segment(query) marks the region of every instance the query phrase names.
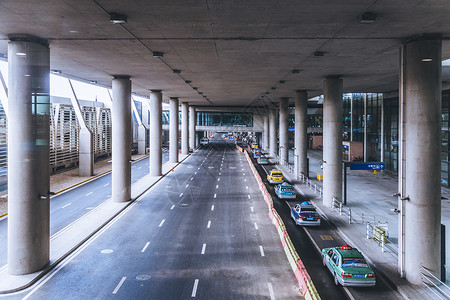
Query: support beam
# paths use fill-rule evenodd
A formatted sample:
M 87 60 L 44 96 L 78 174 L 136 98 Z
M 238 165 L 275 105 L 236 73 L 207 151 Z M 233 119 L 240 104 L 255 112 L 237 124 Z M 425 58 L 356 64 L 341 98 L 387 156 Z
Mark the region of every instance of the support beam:
M 35 37 L 27 41 L 23 38 L 16 40 L 12 36 L 8 46 L 9 88 L 8 154 L 8 273 L 14 275 L 21 275 L 35 272 L 46 266 L 49 262 L 49 199 L 49 190 L 50 186 L 49 173 L 49 131 L 50 97 L 49 93 L 50 53 L 48 45 L 45 40 L 37 42 Z
M 113 202 L 125 202 L 131 200 L 131 145 L 132 141 L 131 118 L 131 81 L 129 76 L 114 76 L 112 83 L 112 94 L 113 98 L 112 107 L 112 198 Z
M 441 79 L 442 43 L 440 38 L 432 37 L 433 38 L 414 41 L 406 45 L 405 61 L 403 73 L 405 82 L 404 101 L 405 124 L 406 130 L 405 135 L 406 175 L 404 208 L 405 214 L 403 238 L 404 238 L 404 269 L 407 280 L 414 284 L 422 284 L 421 268 L 422 266 L 439 278 L 441 277 L 441 254 L 440 250 L 441 244 L 441 173 L 441 102 L 442 92 Z
M 179 99 L 173 97 L 169 100 L 170 105 L 169 126 L 170 124 L 169 133 L 169 162 L 173 163 L 177 163 L 179 160 L 179 148 L 178 144 L 179 136 Z
M 196 142 L 196 109 L 194 106 L 190 106 L 189 109 L 189 148 L 193 151 L 198 146 Z
M 308 169 L 307 148 L 308 144 L 307 127 L 307 91 L 297 91 L 295 97 L 295 136 L 294 140 L 295 144 L 295 173 L 297 177 L 300 173 L 307 177 L 308 177 Z
M 2 73 L 0 71 L 0 101 L 2 105 L 6 115 L 8 118 L 8 90 L 7 85 L 5 81 Z
M 280 146 L 279 144 L 280 152 L 280 163 L 284 165 L 287 165 L 289 161 L 288 150 L 289 152 L 288 133 L 288 98 L 282 98 L 281 100 L 280 98 L 279 120 L 279 132 Z
M 187 102 L 183 102 L 181 106 L 181 114 L 182 112 L 181 121 L 181 152 L 184 156 L 189 154 L 189 130 L 188 113 L 189 105 Z
M 150 170 L 149 174 L 152 176 L 162 176 L 162 94 L 160 90 L 152 90 L 150 94 Z
M 67 79 L 71 92 L 70 97 L 71 103 L 74 109 L 77 120 L 80 126 L 79 139 L 79 175 L 81 176 L 88 177 L 94 175 L 94 136 L 91 130 L 87 127 L 86 122 L 84 119 L 82 111 L 71 80 Z
M 140 116 L 135 103 L 134 97 L 132 95 L 131 99 L 131 103 L 133 114 L 137 121 L 138 125 L 138 154 L 141 155 L 145 155 L 146 153 L 146 149 L 148 142 L 147 127 L 143 122 L 141 116 Z
M 337 198 L 338 202 L 342 200 L 342 126 L 343 128 L 342 88 L 343 84 L 342 79 L 335 77 L 327 77 L 323 83 L 324 96 L 323 107 L 323 166 L 323 204 L 329 207 L 331 206 L 333 197 Z
M 268 150 L 269 148 L 269 119 L 268 112 L 265 112 L 263 116 L 263 121 L 264 127 L 262 143 L 262 147 L 264 150 Z

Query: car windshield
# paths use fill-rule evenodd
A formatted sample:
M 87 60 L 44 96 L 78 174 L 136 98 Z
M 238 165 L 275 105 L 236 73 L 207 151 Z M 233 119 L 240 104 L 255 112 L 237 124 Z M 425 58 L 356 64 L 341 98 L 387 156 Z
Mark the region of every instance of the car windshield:
M 272 176 L 275 177 L 281 177 L 284 175 L 277 173 L 273 173 Z
M 313 213 L 311 214 L 317 213 L 317 212 L 314 208 L 308 207 L 302 207 L 301 210 L 302 213 Z
M 364 259 L 360 258 L 344 258 L 343 260 L 342 267 L 357 267 L 366 268 L 368 267 Z

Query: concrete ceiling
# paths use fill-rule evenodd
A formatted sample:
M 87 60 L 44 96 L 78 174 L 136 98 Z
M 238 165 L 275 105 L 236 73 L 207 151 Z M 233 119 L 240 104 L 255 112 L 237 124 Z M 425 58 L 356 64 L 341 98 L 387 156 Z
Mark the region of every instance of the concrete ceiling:
M 281 97 L 293 97 L 296 89 L 308 90 L 310 97 L 321 94 L 323 77 L 330 75 L 342 75 L 345 92 L 389 92 L 397 89 L 399 48 L 401 43 L 422 34 L 439 33 L 443 35 L 443 59 L 450 58 L 450 2 L 445 0 L 264 0 L 73 0 L 1 0 L 0 5 L 0 53 L 7 54 L 8 34 L 23 33 L 35 35 L 49 40 L 51 51 L 51 68 L 61 70 L 64 75 L 91 81 L 110 87 L 113 74 L 131 75 L 134 93 L 145 95 L 152 89 L 161 89 L 166 100 L 170 97 L 177 97 L 194 105 L 210 105 L 203 96 L 208 97 L 216 106 L 235 106 L 260 105 L 268 101 L 276 101 Z M 128 22 L 123 25 L 112 24 L 108 18 L 111 12 L 128 15 Z M 376 23 L 360 24 L 360 16 L 367 11 L 376 12 Z M 164 51 L 164 58 L 154 58 L 151 51 Z M 324 52 L 324 57 L 314 57 L 315 50 Z M 449 80 L 450 72 L 444 70 L 442 79 Z M 174 74 L 173 69 L 181 69 L 181 74 Z M 193 81 L 186 85 L 185 80 Z

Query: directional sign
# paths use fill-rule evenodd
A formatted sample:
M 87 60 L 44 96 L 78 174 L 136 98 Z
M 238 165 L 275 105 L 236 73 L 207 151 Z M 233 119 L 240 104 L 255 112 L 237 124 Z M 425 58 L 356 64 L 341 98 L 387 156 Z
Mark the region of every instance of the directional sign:
M 383 170 L 385 169 L 385 165 L 384 163 L 376 162 L 368 162 L 366 163 L 351 163 L 350 166 L 350 170 Z

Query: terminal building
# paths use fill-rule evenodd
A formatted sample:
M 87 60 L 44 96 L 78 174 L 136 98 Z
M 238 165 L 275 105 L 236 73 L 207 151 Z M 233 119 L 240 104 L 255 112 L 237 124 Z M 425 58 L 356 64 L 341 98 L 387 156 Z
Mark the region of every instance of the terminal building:
M 58 299 L 67 283 L 84 276 L 92 282 L 107 282 L 107 266 L 117 268 L 119 280 L 108 293 L 91 286 L 76 297 L 113 297 L 147 299 L 210 298 L 217 286 L 220 298 L 287 298 L 326 299 L 336 294 L 336 299 L 419 298 L 434 296 L 450 299 L 446 265 L 449 255 L 445 226 L 450 221 L 449 178 L 450 24 L 450 5 L 444 0 L 389 3 L 377 1 L 321 1 L 313 4 L 302 1 L 149 1 L 82 1 L 70 2 L 6 0 L 0 3 L 0 193 L 0 242 L 0 296 Z M 376 271 L 377 285 L 370 291 L 346 287 L 331 289 L 328 283 L 338 283 L 340 274 L 324 275 L 313 264 L 327 263 L 320 250 L 339 241 L 358 246 Z M 298 231 L 287 210 L 304 201 L 311 201 L 321 214 L 323 233 L 305 228 Z M 280 200 L 264 176 L 277 168 L 299 193 L 294 202 Z M 53 191 L 50 178 L 77 169 L 76 185 Z M 104 261 L 90 251 L 104 246 L 101 253 L 130 252 L 129 263 L 118 258 Z M 256 214 L 260 204 L 268 204 L 270 229 L 255 215 L 245 215 L 246 209 Z M 145 259 L 132 253 L 131 244 L 145 241 L 139 235 L 147 234 L 142 254 L 149 248 L 153 256 Z M 212 214 L 221 210 L 221 240 L 211 233 Z M 258 147 L 269 160 L 269 167 L 258 165 L 251 146 Z M 76 268 L 91 268 L 94 261 L 102 261 L 96 276 Z M 385 247 L 393 249 L 388 255 L 372 252 L 375 239 L 385 254 Z M 82 252 L 91 253 L 84 264 L 74 258 Z M 96 166 L 110 162 L 110 172 L 99 172 Z M 257 256 L 271 259 L 270 263 L 253 260 L 255 247 Z M 106 198 L 88 206 L 90 196 Z M 352 166 L 372 172 L 354 173 Z M 281 243 L 275 247 L 272 239 L 279 236 Z M 311 255 L 299 245 L 310 245 Z M 236 289 L 240 278 L 247 286 Z M 73 212 L 59 211 L 72 205 Z M 88 199 L 75 201 L 80 193 Z M 197 224 L 204 219 L 207 229 Z M 198 241 L 206 235 L 210 242 Z M 347 203 L 349 190 L 353 201 Z M 339 210 L 339 217 L 330 215 Z

